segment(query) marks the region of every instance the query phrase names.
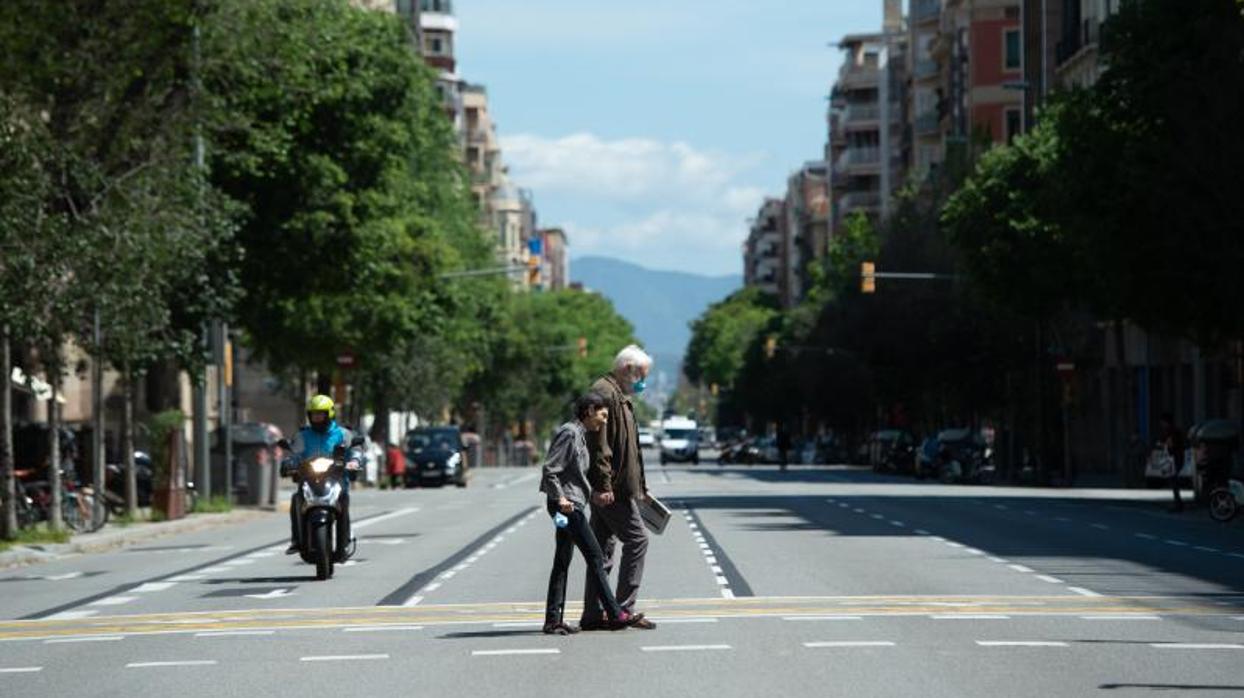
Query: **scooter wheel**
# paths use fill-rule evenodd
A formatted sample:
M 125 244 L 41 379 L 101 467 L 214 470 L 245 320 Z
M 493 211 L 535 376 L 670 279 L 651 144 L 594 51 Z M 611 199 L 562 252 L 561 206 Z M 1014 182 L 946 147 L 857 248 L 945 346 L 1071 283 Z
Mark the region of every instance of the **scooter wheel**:
M 1224 488 L 1219 488 L 1210 493 L 1208 501 L 1208 506 L 1210 515 L 1213 520 L 1221 522 L 1229 522 L 1237 515 L 1239 506 L 1231 492 Z
M 313 545 L 313 555 L 315 562 L 317 580 L 323 581 L 331 577 L 333 572 L 331 533 L 330 526 L 321 523 L 313 528 L 311 538 Z

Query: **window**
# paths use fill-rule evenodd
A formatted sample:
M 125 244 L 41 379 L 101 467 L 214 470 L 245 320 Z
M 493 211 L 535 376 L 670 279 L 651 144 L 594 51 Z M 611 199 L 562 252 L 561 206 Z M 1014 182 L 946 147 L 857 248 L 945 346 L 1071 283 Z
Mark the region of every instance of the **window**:
M 1008 70 L 1019 70 L 1021 67 L 1021 42 L 1020 31 L 1017 29 L 1007 29 L 1004 34 L 1004 67 Z
M 1005 131 L 1006 141 L 1009 145 L 1022 131 L 1022 124 L 1021 113 L 1019 109 L 1007 109 L 1005 113 Z

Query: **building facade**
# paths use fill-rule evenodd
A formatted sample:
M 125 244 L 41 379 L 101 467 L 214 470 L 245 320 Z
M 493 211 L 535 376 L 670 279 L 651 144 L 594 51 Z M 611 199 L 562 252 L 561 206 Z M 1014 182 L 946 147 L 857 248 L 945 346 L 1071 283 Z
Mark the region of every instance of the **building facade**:
M 810 286 L 810 266 L 827 254 L 829 243 L 829 166 L 825 161 L 813 161 L 807 163 L 788 178 L 786 195 L 784 200 L 785 232 L 784 257 L 782 261 L 782 271 L 784 284 L 782 302 L 784 307 L 792 307 L 804 299 Z
M 783 286 L 783 278 L 787 277 L 782 265 L 785 254 L 785 233 L 786 221 L 783 200 L 770 198 L 762 204 L 751 226 L 748 237 L 744 245 L 744 281 L 746 286 L 758 288 L 765 293 L 778 297 L 782 296 Z
M 542 254 L 543 260 L 541 276 L 543 286 L 548 290 L 556 291 L 568 289 L 569 280 L 569 245 L 566 233 L 561 228 L 550 228 L 539 231 L 539 235 L 542 241 Z

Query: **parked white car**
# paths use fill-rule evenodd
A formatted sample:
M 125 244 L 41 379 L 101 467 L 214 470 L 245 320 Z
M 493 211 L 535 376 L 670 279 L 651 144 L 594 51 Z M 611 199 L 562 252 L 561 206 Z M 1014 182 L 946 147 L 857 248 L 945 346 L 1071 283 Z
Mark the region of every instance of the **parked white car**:
M 638 441 L 641 448 L 655 448 L 657 444 L 654 433 L 650 429 L 644 428 L 640 428 L 638 432 Z

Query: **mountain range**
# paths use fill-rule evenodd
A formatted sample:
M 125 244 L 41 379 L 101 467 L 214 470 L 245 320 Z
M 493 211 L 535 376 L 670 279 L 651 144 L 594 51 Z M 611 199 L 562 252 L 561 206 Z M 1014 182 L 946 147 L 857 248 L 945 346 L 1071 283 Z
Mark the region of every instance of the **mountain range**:
M 570 266 L 571 278 L 589 290 L 597 292 L 610 299 L 620 314 L 632 323 L 639 339 L 654 359 L 656 377 L 650 402 L 662 402 L 677 386 L 682 361 L 691 333 L 689 325 L 711 304 L 722 299 L 742 286 L 741 275 L 709 276 L 683 272 L 654 270 L 613 258 L 593 256 L 574 258 Z

